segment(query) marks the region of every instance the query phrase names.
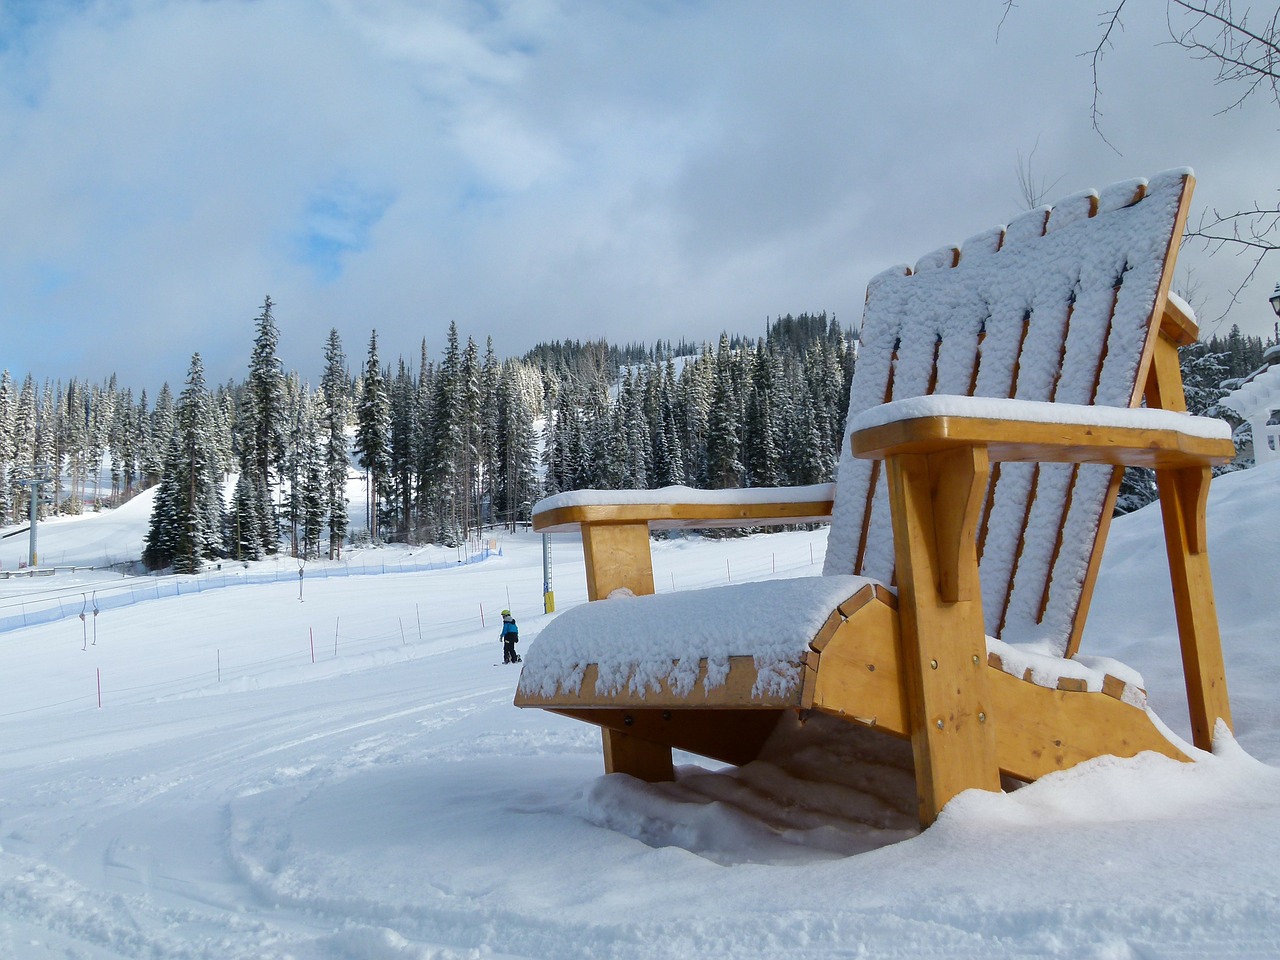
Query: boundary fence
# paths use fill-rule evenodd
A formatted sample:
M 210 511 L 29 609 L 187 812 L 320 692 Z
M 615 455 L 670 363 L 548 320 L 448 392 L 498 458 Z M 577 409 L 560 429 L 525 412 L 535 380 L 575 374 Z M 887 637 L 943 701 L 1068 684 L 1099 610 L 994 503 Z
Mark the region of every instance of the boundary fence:
M 91 585 L 80 585 L 0 599 L 0 633 L 130 606 L 142 602 L 249 584 L 264 584 L 385 574 L 426 572 L 479 563 L 503 553 L 495 542 L 491 542 L 456 559 L 415 560 L 412 556 L 390 561 L 378 561 L 363 555 L 356 561 L 311 560 L 300 566 L 281 563 L 274 568 L 243 564 L 237 561 L 222 561 L 195 575 L 130 576 L 123 580 Z

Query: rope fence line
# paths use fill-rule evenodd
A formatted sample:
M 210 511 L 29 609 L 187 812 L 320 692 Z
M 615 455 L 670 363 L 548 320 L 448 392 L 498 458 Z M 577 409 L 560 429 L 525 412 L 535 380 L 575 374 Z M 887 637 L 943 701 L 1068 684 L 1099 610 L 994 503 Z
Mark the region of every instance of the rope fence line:
M 132 683 L 119 681 L 126 668 L 118 665 L 105 672 L 99 667 L 86 665 L 86 693 L 82 696 L 57 699 L 19 709 L 0 711 L 0 721 L 71 705 L 110 706 L 113 699 L 126 698 L 133 702 L 186 696 L 248 680 L 259 680 L 276 670 L 310 667 L 384 651 L 400 651 L 431 646 L 434 642 L 478 627 L 478 617 L 431 621 L 431 636 L 421 636 L 417 627 L 417 605 L 409 612 L 383 613 L 371 629 L 355 632 L 340 630 L 341 618 L 337 618 L 331 633 L 326 626 L 320 626 L 321 636 L 332 637 L 332 646 L 314 643 L 316 626 L 299 624 L 298 634 L 271 640 L 277 647 L 288 646 L 287 650 L 267 656 L 229 657 L 223 648 L 215 648 L 206 668 L 191 670 L 189 661 L 186 670 L 158 679 Z M 403 660 L 407 663 L 417 658 L 410 652 Z
M 303 568 L 281 565 L 269 570 L 244 568 L 242 573 L 231 575 L 223 566 L 232 567 L 237 561 L 225 561 L 213 569 L 188 577 L 171 576 L 130 579 L 119 583 L 43 591 L 0 602 L 0 633 L 75 617 L 82 612 L 85 597 L 93 592 L 97 610 L 121 609 L 144 601 L 174 597 L 247 584 L 266 584 L 299 581 L 299 569 L 304 569 L 306 578 L 325 579 L 449 569 L 482 562 L 501 553 L 501 549 L 493 550 L 486 546 L 462 559 L 417 562 L 406 560 L 393 562 L 369 563 L 362 558 L 360 563 L 311 561 Z

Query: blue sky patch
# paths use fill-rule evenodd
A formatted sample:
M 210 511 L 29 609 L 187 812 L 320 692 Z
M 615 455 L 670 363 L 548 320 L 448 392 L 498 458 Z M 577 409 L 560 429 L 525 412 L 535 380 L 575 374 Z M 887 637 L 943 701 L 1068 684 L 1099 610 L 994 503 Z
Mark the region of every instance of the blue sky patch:
M 299 261 L 311 267 L 318 279 L 324 282 L 336 281 L 342 275 L 344 255 L 368 249 L 372 230 L 382 218 L 394 199 L 392 191 L 371 189 L 345 180 L 329 184 L 314 192 L 308 202 L 302 218 L 303 224 L 295 239 L 295 255 Z

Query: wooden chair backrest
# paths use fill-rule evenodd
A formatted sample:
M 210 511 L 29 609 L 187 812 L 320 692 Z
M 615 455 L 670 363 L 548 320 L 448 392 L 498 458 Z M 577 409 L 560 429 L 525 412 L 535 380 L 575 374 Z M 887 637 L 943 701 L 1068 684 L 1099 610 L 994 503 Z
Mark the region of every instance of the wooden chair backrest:
M 903 267 L 882 273 L 869 284 L 858 358 L 850 396 L 849 417 L 889 400 L 935 393 L 1121 406 L 1140 404 L 1194 181 L 1189 170 L 1177 170 L 1072 196 L 1056 205 L 1031 211 L 1008 224 L 922 258 L 913 270 Z M 986 633 L 1013 642 L 1042 642 L 1062 656 L 1075 653 L 1121 472 L 1108 466 L 1006 463 L 994 465 L 978 539 Z M 886 483 L 879 462 L 853 459 L 846 444 L 842 455 L 824 573 L 857 573 L 894 583 L 894 556 Z

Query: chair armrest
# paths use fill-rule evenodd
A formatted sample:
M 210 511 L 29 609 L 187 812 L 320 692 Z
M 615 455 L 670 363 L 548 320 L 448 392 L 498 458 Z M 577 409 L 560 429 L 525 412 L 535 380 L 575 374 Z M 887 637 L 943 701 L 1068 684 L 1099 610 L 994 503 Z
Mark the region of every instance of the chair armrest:
M 984 446 L 991 461 L 1036 461 L 1109 464 L 1170 469 L 1212 466 L 1230 461 L 1236 453 L 1225 421 L 1162 410 L 1095 406 L 938 395 L 891 402 L 859 414 L 850 425 L 852 453 L 859 458 L 880 459 L 897 454 L 927 454 L 963 446 Z
M 734 527 L 829 522 L 834 498 L 834 483 L 808 486 L 776 488 L 753 488 L 707 491 L 678 486 L 649 490 L 578 490 L 555 495 L 541 500 L 534 506 L 532 518 L 533 530 L 541 532 L 561 532 L 578 530 L 583 524 L 645 524 L 652 529 Z

